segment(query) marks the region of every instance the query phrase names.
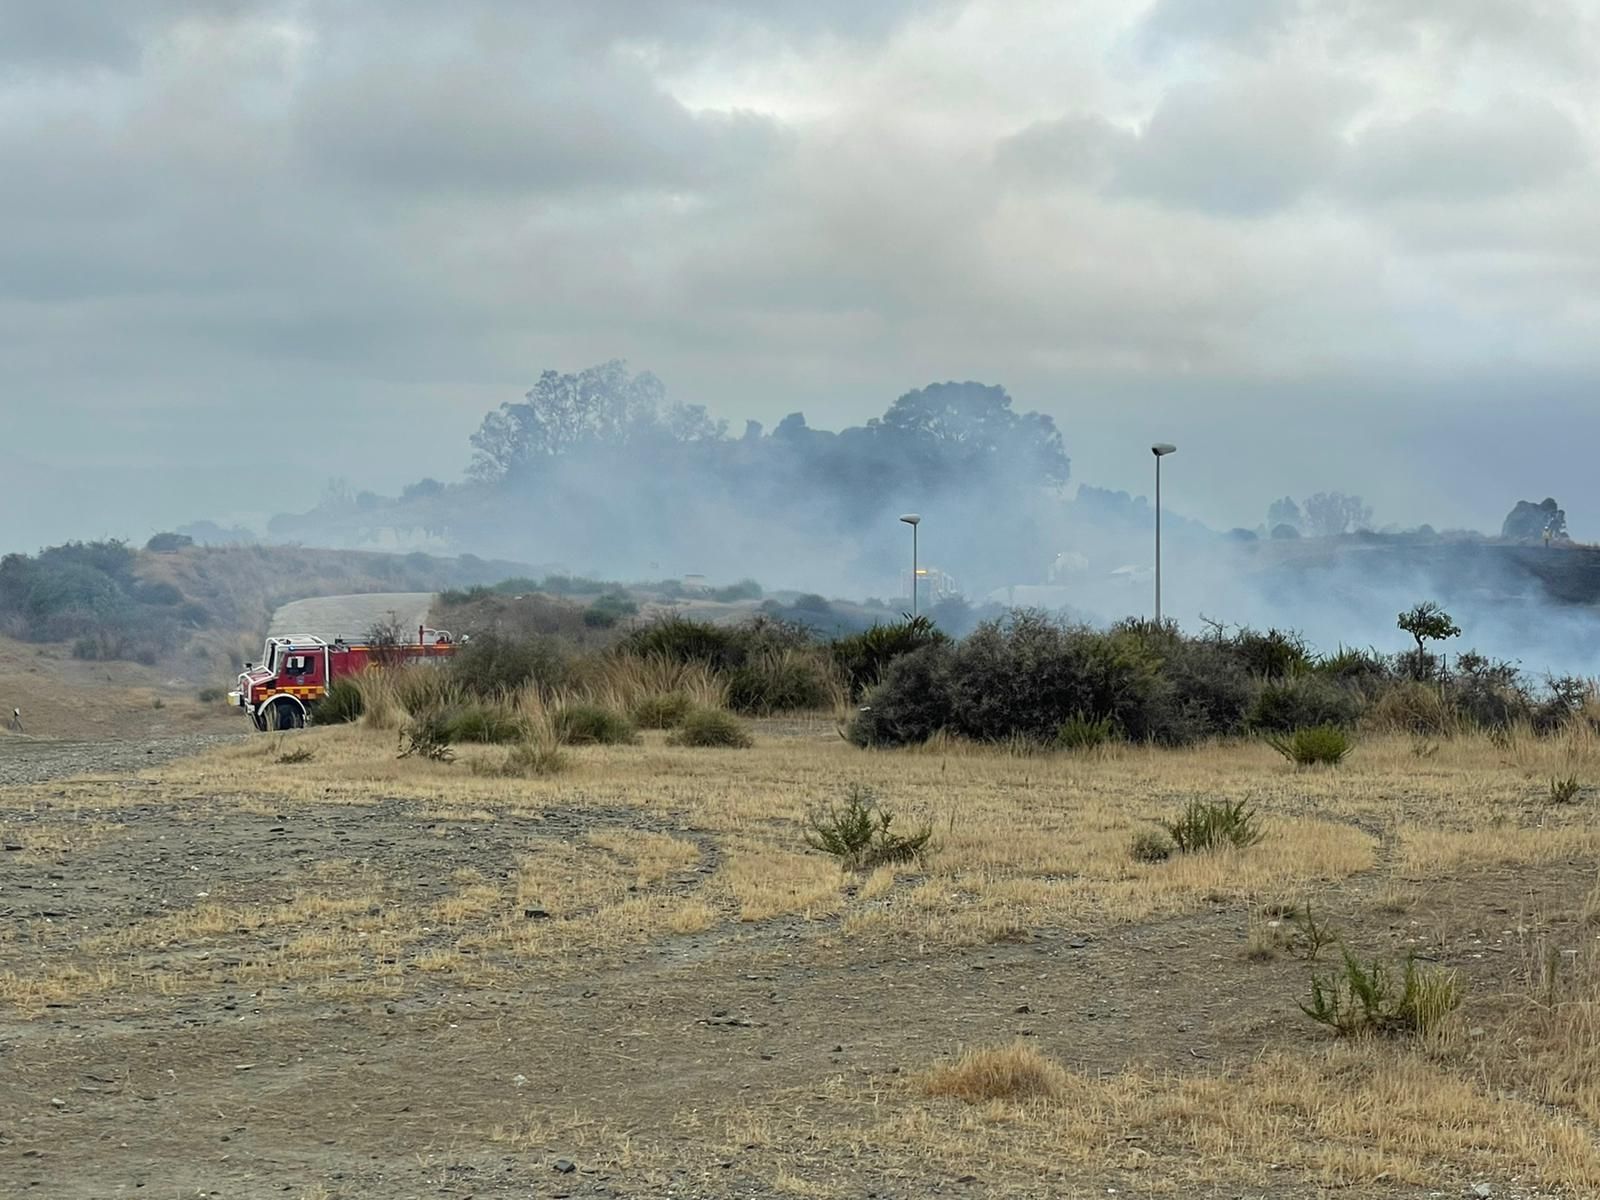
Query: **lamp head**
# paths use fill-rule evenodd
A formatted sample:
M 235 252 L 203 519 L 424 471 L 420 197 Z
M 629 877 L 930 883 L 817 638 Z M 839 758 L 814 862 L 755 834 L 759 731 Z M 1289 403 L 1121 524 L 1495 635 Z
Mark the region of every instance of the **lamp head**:
M 1158 443 L 1151 446 L 1152 453 L 1158 458 L 1176 452 L 1177 448 L 1175 445 L 1168 443 Z
M 899 521 L 915 526 L 918 525 L 922 519 L 919 514 L 911 513 L 900 516 Z

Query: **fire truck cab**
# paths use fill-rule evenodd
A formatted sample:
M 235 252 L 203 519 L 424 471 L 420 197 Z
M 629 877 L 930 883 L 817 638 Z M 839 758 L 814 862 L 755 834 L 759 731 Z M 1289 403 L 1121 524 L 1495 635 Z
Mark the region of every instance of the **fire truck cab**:
M 418 626 L 417 640 L 379 644 L 338 638 L 330 642 L 320 637 L 305 635 L 268 637 L 260 664 L 246 663 L 236 690 L 229 693 L 230 704 L 243 710 L 261 731 L 299 728 L 314 718 L 315 708 L 333 682 L 354 676 L 374 665 L 394 666 L 449 659 L 458 647 L 450 632 Z

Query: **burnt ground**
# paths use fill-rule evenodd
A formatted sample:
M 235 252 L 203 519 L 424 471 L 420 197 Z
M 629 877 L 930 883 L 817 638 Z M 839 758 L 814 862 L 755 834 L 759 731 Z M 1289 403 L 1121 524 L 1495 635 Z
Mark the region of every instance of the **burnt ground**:
M 1026 941 L 952 950 L 842 939 L 834 921 L 787 919 L 685 935 L 472 978 L 412 976 L 380 994 L 247 977 L 256 936 L 216 939 L 214 987 L 168 995 L 147 986 L 55 1000 L 31 1012 L 0 1004 L 0 1195 L 84 1200 L 103 1197 L 416 1197 L 1055 1196 L 1134 1192 L 1140 1181 L 1117 1170 L 1040 1179 L 997 1163 L 911 1164 L 893 1146 L 827 1136 L 828 1128 L 870 1118 L 873 1100 L 959 1046 L 1029 1038 L 1073 1069 L 1114 1072 L 1133 1062 L 1183 1074 L 1247 1062 L 1267 1047 L 1318 1047 L 1326 1039 L 1298 1013 L 1308 967 L 1289 956 L 1258 963 L 1244 956 L 1248 915 L 1235 905 L 1136 926 L 1035 930 Z M 45 945 L 93 939 L 186 905 L 223 883 L 232 903 L 281 901 L 318 862 L 333 857 L 406 879 L 418 898 L 447 893 L 454 869 L 498 870 L 527 835 L 563 837 L 641 821 L 637 812 L 551 812 L 485 822 L 435 820 L 410 804 L 255 806 L 203 797 L 139 799 L 148 782 L 125 780 L 114 831 L 57 854 L 0 857 L 0 974 L 27 970 Z M 1408 911 L 1385 909 L 1374 878 L 1356 879 L 1317 898 L 1323 914 L 1372 951 L 1419 949 L 1462 971 L 1474 995 L 1510 990 L 1521 968 L 1513 928 L 1528 910 L 1566 920 L 1594 877 L 1592 862 L 1486 870 L 1424 887 Z M 1209 1183 L 1188 1195 L 1299 1196 L 1325 1193 L 1289 1178 L 1270 1188 Z M 771 1141 L 742 1131 L 741 1111 L 819 1132 Z M 673 876 L 671 889 L 693 893 L 711 869 L 706 861 Z M 1476 1182 L 1442 1169 L 1435 1194 L 1461 1195 Z M 0 795 L 0 819 L 24 824 L 31 816 Z M 1418 1196 L 1418 1189 L 1375 1184 L 1357 1194 Z M 385 893 L 375 918 L 402 899 Z

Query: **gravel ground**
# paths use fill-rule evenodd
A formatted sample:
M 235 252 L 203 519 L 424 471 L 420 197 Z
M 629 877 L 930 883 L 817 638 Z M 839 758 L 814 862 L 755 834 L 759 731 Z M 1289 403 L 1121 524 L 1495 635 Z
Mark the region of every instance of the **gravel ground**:
M 203 751 L 251 735 L 243 730 L 235 734 L 186 734 L 150 737 L 134 741 L 62 741 L 0 736 L 0 787 L 37 783 L 51 779 L 86 774 L 123 774 Z

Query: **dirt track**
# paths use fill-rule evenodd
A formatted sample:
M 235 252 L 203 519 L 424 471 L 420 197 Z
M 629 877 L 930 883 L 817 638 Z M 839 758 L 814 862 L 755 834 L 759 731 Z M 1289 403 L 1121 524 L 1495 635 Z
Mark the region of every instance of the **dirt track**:
M 268 636 L 307 634 L 331 639 L 336 637 L 355 638 L 364 635 L 374 624 L 392 619 L 403 629 L 415 630 L 416 626 L 424 623 L 434 598 L 433 593 L 405 592 L 316 597 L 292 602 L 278 609 L 271 623 Z

